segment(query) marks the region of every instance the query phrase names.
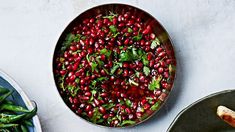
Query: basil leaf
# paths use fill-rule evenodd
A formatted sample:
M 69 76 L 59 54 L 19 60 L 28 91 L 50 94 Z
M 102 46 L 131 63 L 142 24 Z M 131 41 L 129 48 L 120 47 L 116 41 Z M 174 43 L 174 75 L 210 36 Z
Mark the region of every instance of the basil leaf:
M 128 125 L 132 125 L 136 123 L 135 121 L 129 120 L 123 120 L 123 123 L 122 121 L 121 126 L 124 126 L 128 124 Z
M 160 74 L 156 80 L 155 76 L 153 77 L 151 82 L 148 87 L 148 89 L 152 91 L 160 88 L 160 82 L 162 78 L 162 77 Z
M 150 74 L 150 69 L 148 67 L 144 66 L 143 69 L 144 74 L 147 76 Z

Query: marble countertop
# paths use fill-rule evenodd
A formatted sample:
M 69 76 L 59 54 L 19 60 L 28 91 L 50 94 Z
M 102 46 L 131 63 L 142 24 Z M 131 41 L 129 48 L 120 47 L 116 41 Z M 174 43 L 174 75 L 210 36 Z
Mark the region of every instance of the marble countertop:
M 184 0 L 121 0 L 117 1 L 111 0 L 23 0 L 11 0 L 9 1 L 2 1 L 0 5 L 0 68 L 14 78 L 25 91 L 30 98 L 38 103 L 39 109 L 38 114 L 40 118 L 43 130 L 46 132 L 63 132 L 67 131 L 72 132 L 80 131 L 91 132 L 95 131 L 100 132 L 165 132 L 176 115 L 185 107 L 202 97 L 215 92 L 235 87 L 235 60 L 235 0 Z M 175 48 L 178 64 L 177 77 L 173 91 L 166 104 L 156 115 L 146 122 L 133 128 L 123 129 L 111 129 L 96 127 L 78 118 L 68 109 L 60 98 L 55 86 L 52 74 L 52 58 L 55 45 L 60 34 L 69 22 L 80 13 L 91 7 L 102 4 L 111 2 L 126 3 L 136 6 L 150 13 L 160 21 L 167 30 L 172 38 Z

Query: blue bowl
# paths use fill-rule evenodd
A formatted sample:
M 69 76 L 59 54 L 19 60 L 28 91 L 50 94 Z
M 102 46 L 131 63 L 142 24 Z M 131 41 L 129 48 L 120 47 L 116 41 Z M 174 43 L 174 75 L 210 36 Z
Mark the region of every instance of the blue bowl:
M 0 86 L 14 91 L 11 96 L 8 97 L 8 99 L 13 101 L 15 104 L 23 106 L 29 109 L 30 110 L 32 110 L 34 107 L 32 103 L 23 91 L 18 84 L 5 73 L 0 70 Z M 32 122 L 34 125 L 34 127 L 29 127 L 29 132 L 42 132 L 42 131 L 38 116 L 37 115 L 33 117 Z

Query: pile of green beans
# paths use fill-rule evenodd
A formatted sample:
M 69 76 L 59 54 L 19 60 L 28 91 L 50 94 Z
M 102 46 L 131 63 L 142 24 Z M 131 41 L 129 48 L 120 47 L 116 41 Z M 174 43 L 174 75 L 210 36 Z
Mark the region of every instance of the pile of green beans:
M 36 102 L 34 109 L 30 110 L 21 106 L 17 105 L 12 101 L 7 99 L 13 92 L 14 91 L 12 91 L 0 86 L 0 132 L 29 132 L 28 127 L 33 127 L 33 123 L 31 121 L 32 117 L 36 115 L 37 109 Z

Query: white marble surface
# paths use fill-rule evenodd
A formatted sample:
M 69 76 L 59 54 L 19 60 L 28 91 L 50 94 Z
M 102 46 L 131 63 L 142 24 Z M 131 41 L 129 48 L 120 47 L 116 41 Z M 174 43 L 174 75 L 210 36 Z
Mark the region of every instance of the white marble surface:
M 117 1 L 111 0 L 22 0 L 1 0 L 0 5 L 0 68 L 14 78 L 22 87 L 30 98 L 38 103 L 39 107 L 39 114 L 44 132 L 63 132 L 67 131 L 72 132 L 78 131 L 93 132 L 107 132 L 111 131 L 124 132 L 165 132 L 178 112 L 191 103 L 204 96 L 214 92 L 230 88 L 235 87 L 235 60 L 235 0 L 141 0 L 121 0 Z M 167 29 L 173 40 L 177 57 L 178 63 L 177 79 L 175 83 L 175 87 L 169 99 L 166 104 L 160 111 L 160 112 L 148 121 L 134 128 L 122 129 L 109 129 L 96 127 L 81 120 L 74 115 L 65 105 L 60 98 L 54 85 L 52 73 L 52 61 L 53 49 L 60 34 L 69 22 L 80 13 L 93 6 L 111 2 L 128 3 L 143 9 L 155 16 Z

